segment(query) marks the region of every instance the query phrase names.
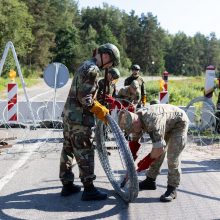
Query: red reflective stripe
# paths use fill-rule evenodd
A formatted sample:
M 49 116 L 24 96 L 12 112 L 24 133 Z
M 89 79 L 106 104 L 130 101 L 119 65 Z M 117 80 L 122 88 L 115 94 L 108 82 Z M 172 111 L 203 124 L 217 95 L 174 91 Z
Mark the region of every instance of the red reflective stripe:
M 17 103 L 17 84 L 15 83 L 8 83 L 7 88 L 8 88 L 8 92 L 9 96 L 14 96 L 12 97 L 7 97 L 11 100 L 8 100 L 8 116 L 11 115 L 13 115 L 8 118 L 8 120 L 9 121 L 17 121 L 17 105 L 16 107 Z
M 15 114 L 8 120 L 11 121 L 17 121 L 17 114 Z
M 8 91 L 9 91 L 16 86 L 16 83 L 8 83 Z
M 160 92 L 160 100 L 161 100 L 167 95 L 167 91 L 162 91 L 164 92 Z
M 8 110 L 10 110 L 16 103 L 17 105 L 17 94 L 15 94 L 13 98 L 8 101 Z
M 11 98 L 10 102 L 14 104 L 18 103 L 17 102 L 17 94 L 15 94 L 13 98 Z

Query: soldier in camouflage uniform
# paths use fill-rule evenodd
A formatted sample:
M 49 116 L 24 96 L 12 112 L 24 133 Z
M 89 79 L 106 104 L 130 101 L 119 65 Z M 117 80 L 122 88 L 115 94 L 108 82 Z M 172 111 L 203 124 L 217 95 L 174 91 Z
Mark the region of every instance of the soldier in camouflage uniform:
M 168 173 L 167 191 L 160 197 L 160 201 L 165 202 L 171 201 L 177 197 L 176 189 L 179 185 L 180 181 L 180 155 L 186 144 L 187 139 L 188 123 L 189 123 L 188 118 L 185 112 L 179 108 L 175 106 L 167 104 L 154 104 L 141 109 L 135 113 L 133 113 L 126 111 L 121 111 L 119 114 L 119 125 L 127 134 L 132 133 L 132 140 L 129 144 L 134 159 L 137 159 L 137 152 L 140 147 L 139 140 L 143 134 L 143 132 L 147 132 L 150 136 L 153 146 L 151 152 L 142 160 L 138 164 L 138 172 L 145 169 L 149 168 L 146 174 L 146 180 L 139 182 L 139 190 L 156 190 L 156 178 L 160 171 L 161 166 L 164 160 L 167 151 Z
M 99 80 L 98 85 L 99 87 L 97 95 L 97 99 L 100 103 L 104 105 L 111 111 L 110 106 L 105 100 L 104 98 L 107 96 L 114 97 L 116 96 L 116 83 L 118 80 L 120 76 L 120 73 L 118 69 L 116 68 L 112 68 L 108 70 L 107 78 L 106 81 L 106 85 L 105 84 L 105 78 Z M 109 138 L 108 133 L 108 129 L 107 131 L 106 126 L 104 126 L 104 130 L 105 140 L 108 140 Z M 108 150 L 108 155 L 112 155 L 111 154 Z M 105 97 L 103 97 L 104 93 L 105 91 Z M 105 89 L 105 85 L 106 87 Z
M 109 96 L 115 97 L 116 95 L 116 83 L 120 76 L 120 73 L 118 69 L 116 68 L 110 68 L 107 75 L 106 90 L 105 90 L 104 88 L 105 84 L 105 80 L 104 78 L 99 80 L 98 85 L 99 87 L 97 95 L 97 100 L 101 103 L 103 104 L 103 97 L 104 89 L 105 91 L 106 95 L 111 95 Z
M 134 80 L 129 86 L 125 86 L 125 87 L 120 89 L 117 96 L 119 98 L 124 99 L 128 101 L 133 104 L 134 104 L 135 108 L 140 101 L 141 97 L 141 93 L 139 84 L 137 80 Z
M 145 88 L 145 84 L 143 79 L 139 74 L 140 70 L 140 66 L 136 64 L 134 65 L 131 66 L 132 75 L 125 79 L 124 86 L 127 86 L 131 84 L 133 80 L 137 80 L 139 82 L 141 93 L 141 99 L 139 103 L 139 105 L 138 107 L 140 107 L 142 103 L 143 106 L 147 105 L 146 104 L 147 100 Z
M 112 110 L 116 108 L 116 106 L 118 110 L 121 109 L 127 109 L 130 111 L 134 112 L 136 109 L 136 107 L 139 102 L 141 97 L 141 93 L 139 88 L 139 84 L 138 81 L 134 80 L 130 85 L 120 89 L 118 95 L 115 97 L 120 99 L 115 99 L 114 97 L 110 96 L 106 96 L 105 102 L 108 103 L 109 109 Z
M 84 187 L 84 191 L 81 200 L 102 200 L 107 198 L 107 194 L 100 191 L 94 187 L 93 182 L 96 177 L 94 173 L 94 148 L 92 144 L 93 133 L 91 128 L 95 125 L 95 116 L 101 120 L 106 121 L 105 117 L 109 112 L 107 108 L 99 103 L 96 99 L 98 88 L 98 78 L 100 73 L 99 69 L 103 69 L 118 65 L 120 61 L 120 53 L 117 47 L 109 43 L 102 45 L 94 51 L 93 58 L 82 63 L 75 73 L 69 93 L 63 111 L 63 116 L 64 132 L 63 130 L 64 140 L 60 161 L 60 178 L 63 185 L 61 193 L 62 196 L 68 196 L 80 191 L 81 187 L 74 184 L 74 175 L 71 168 L 77 163 L 79 168 L 79 175 Z

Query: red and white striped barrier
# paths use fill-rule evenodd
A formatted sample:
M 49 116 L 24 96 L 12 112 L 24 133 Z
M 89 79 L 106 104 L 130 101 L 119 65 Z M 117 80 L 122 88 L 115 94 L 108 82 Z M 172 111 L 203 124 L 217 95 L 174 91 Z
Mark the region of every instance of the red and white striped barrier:
M 13 122 L 17 121 L 18 117 L 18 113 L 17 98 L 17 92 L 18 88 L 17 83 L 10 82 L 12 83 L 8 83 L 8 88 L 7 86 L 8 90 L 8 122 Z
M 167 104 L 169 101 L 169 96 L 168 91 L 161 91 L 159 95 L 160 103 L 163 104 Z
M 163 87 L 164 88 L 160 89 L 159 98 L 160 103 L 167 104 L 169 101 L 168 86 L 168 76 L 169 74 L 166 70 L 165 72 L 164 70 L 162 79 L 163 81 Z

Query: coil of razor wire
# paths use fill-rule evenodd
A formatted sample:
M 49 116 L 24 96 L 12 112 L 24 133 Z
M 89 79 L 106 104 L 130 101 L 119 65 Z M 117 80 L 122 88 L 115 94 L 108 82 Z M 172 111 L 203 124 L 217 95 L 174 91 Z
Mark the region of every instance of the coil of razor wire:
M 121 161 L 124 165 L 125 172 L 121 176 L 121 177 L 125 177 L 125 173 L 128 177 L 128 186 L 126 189 L 120 187 L 120 182 L 116 178 L 114 175 L 115 174 L 115 170 L 113 170 L 111 162 L 109 160 L 107 149 L 105 145 L 105 137 L 104 130 L 106 125 L 101 121 L 97 122 L 96 130 L 95 134 L 96 146 L 100 160 L 100 161 L 105 172 L 109 180 L 116 192 L 120 195 L 123 200 L 127 202 L 131 202 L 135 200 L 135 199 L 138 195 L 139 188 L 138 183 L 138 178 L 133 159 L 126 140 L 123 133 L 118 125 L 113 118 L 109 115 L 106 116 L 108 123 L 108 124 L 111 129 L 111 133 L 112 131 L 119 152 Z

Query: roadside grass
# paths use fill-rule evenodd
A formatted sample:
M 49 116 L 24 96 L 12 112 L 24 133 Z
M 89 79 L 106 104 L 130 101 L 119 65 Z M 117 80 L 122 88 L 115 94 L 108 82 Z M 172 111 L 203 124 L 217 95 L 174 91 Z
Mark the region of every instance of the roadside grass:
M 169 102 L 171 104 L 179 106 L 185 106 L 193 99 L 199 96 L 203 96 L 204 92 L 204 89 L 205 81 L 204 77 L 188 77 L 187 79 L 179 80 L 169 80 L 168 82 Z M 146 84 L 146 86 L 147 98 L 148 102 L 155 99 L 158 100 L 159 98 L 159 81 L 148 81 L 144 83 Z M 214 94 L 213 95 L 213 102 L 216 103 L 218 94 L 217 96 L 218 91 L 216 90 Z

